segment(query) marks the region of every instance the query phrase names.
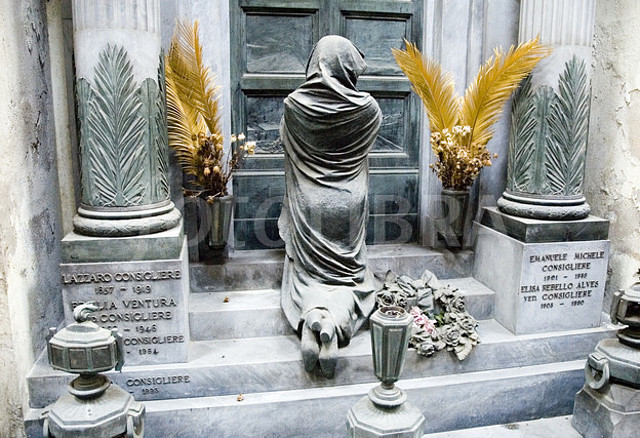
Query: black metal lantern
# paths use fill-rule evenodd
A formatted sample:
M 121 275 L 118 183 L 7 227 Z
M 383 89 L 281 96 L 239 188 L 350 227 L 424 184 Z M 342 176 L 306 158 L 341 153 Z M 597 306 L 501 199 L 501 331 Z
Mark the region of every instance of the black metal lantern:
M 612 322 L 627 325 L 617 331 L 617 338 L 602 339 L 596 347 L 594 352 L 589 355 L 585 367 L 586 383 L 576 396 L 572 421 L 574 428 L 584 436 L 599 436 L 610 438 L 632 436 L 640 427 L 640 282 L 637 282 L 628 289 L 615 292 L 613 299 L 610 314 Z
M 613 299 L 610 314 L 613 322 L 627 325 L 628 327 L 618 331 L 617 335 L 621 342 L 635 348 L 640 348 L 640 282 L 637 282 L 627 290 L 621 290 L 615 293 Z

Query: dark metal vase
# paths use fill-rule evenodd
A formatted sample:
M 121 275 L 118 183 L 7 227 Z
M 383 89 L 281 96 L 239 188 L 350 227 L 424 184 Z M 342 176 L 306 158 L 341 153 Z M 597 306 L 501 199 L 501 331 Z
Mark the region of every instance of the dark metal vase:
M 371 341 L 372 347 L 374 370 L 375 375 L 381 382 L 380 386 L 373 388 L 369 394 L 369 398 L 377 405 L 387 407 L 393 407 L 401 405 L 406 399 L 405 393 L 399 388 L 394 385 L 402 372 L 410 336 L 413 317 L 400 307 L 390 306 L 378 309 L 370 318 Z
M 368 395 L 359 400 L 349 411 L 347 417 L 347 429 L 349 438 L 418 438 L 423 436 L 423 426 L 425 419 L 419 409 L 406 402 L 406 393 L 394 385 L 402 372 L 411 332 L 413 317 L 401 307 L 389 306 L 378 309 L 369 319 L 370 326 L 374 372 L 381 384 L 370 391 Z
M 209 215 L 210 223 L 208 236 L 207 240 L 209 247 L 219 250 L 224 248 L 227 245 L 230 231 L 232 214 L 234 203 L 234 199 L 233 194 L 221 197 L 215 197 L 212 202 L 207 201 L 207 205 L 209 209 Z
M 454 242 L 461 244 L 465 233 L 466 218 L 468 213 L 470 193 L 469 190 L 458 190 L 443 188 L 441 194 L 441 201 L 443 217 L 443 225 L 441 228 L 441 232 L 447 243 Z

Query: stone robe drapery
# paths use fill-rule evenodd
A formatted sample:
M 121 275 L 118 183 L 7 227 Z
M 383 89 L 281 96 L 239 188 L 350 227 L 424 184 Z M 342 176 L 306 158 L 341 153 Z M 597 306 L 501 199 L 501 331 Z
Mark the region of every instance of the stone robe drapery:
M 340 347 L 348 344 L 351 337 L 372 311 L 374 304 L 374 278 L 367 266 L 365 240 L 368 215 L 368 167 L 367 156 L 377 136 L 381 123 L 381 113 L 377 102 L 367 93 L 356 90 L 356 79 L 366 68 L 363 56 L 349 40 L 338 36 L 329 36 L 320 40 L 311 54 L 306 71 L 307 81 L 286 98 L 281 134 L 285 152 L 286 193 L 279 222 L 280 234 L 286 245 L 285 265 L 282 286 L 281 305 L 291 325 L 299 331 L 307 313 L 314 308 L 328 310 L 335 325 Z

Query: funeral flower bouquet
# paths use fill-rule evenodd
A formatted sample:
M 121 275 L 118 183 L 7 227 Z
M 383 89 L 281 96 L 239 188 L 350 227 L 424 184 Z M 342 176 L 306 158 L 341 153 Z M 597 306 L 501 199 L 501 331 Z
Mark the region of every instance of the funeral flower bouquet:
M 450 131 L 447 127 L 441 132 L 433 132 L 430 137 L 430 141 L 432 149 L 438 161 L 430 165 L 442 182 L 443 187 L 458 190 L 465 190 L 472 185 L 484 166 L 491 166 L 491 156 L 486 146 L 475 143 L 470 143 L 471 129 L 468 125 L 463 126 L 455 125 Z M 498 156 L 494 154 L 494 158 Z
M 413 89 L 423 101 L 428 115 L 431 135 L 430 142 L 437 161 L 431 166 L 442 182 L 444 189 L 465 190 L 469 188 L 484 166 L 491 165 L 491 156 L 486 147 L 493 134 L 493 126 L 500 116 L 506 101 L 519 84 L 550 51 L 539 43 L 537 38 L 516 47 L 512 46 L 506 54 L 500 48 L 494 49 L 494 56 L 489 58 L 480 68 L 475 80 L 469 85 L 463 97 L 459 97 L 455 91 L 455 86 L 452 73 L 444 72 L 437 61 L 422 55 L 415 45 L 406 42 L 406 50 L 393 49 L 393 54 L 397 63 L 410 81 Z
M 381 290 L 377 292 L 376 298 L 378 306 L 388 306 L 393 305 L 400 306 L 408 310 L 414 319 L 409 346 L 415 349 L 417 353 L 426 356 L 430 356 L 439 351 L 445 349 L 454 353 L 459 360 L 465 360 L 480 340 L 476 330 L 477 321 L 467 312 L 463 297 L 457 289 L 453 289 L 448 285 L 440 285 L 435 275 L 426 270 L 420 279 L 414 280 L 406 276 L 400 276 L 388 271 Z
M 223 135 L 220 127 L 219 112 L 219 104 L 217 94 L 219 87 L 215 86 L 210 69 L 203 64 L 202 46 L 199 41 L 198 22 L 193 23 L 178 22 L 166 60 L 167 121 L 170 145 L 174 150 L 184 173 L 191 177 L 190 183 L 199 189 L 185 192 L 190 195 L 203 197 L 209 202 L 213 202 L 214 197 L 228 196 L 228 183 L 235 171 L 240 168 L 248 154 L 254 153 L 255 142 L 246 141 L 244 134 L 230 136 L 230 150 L 225 152 Z

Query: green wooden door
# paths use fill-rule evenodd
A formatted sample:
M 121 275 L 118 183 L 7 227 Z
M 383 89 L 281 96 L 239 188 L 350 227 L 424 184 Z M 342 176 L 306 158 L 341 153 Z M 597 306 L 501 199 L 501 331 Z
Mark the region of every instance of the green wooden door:
M 354 42 L 365 55 L 368 69 L 358 82 L 358 88 L 370 92 L 377 100 L 383 112 L 383 124 L 377 141 L 370 156 L 370 217 L 366 242 L 371 244 L 412 242 L 418 240 L 418 225 L 419 101 L 410 93 L 410 85 L 394 62 L 390 48 L 404 46 L 403 38 L 421 45 L 422 25 L 422 0 L 231 0 L 231 41 L 232 123 L 234 132 L 245 132 L 248 138 L 257 141 L 256 152 L 234 178 L 234 189 L 237 199 L 234 223 L 236 249 L 274 248 L 282 246 L 277 229 L 277 222 L 285 189 L 284 180 L 282 146 L 279 137 L 279 125 L 283 112 L 283 99 L 303 82 L 307 59 L 314 45 L 323 35 L 336 34 L 344 36 Z

